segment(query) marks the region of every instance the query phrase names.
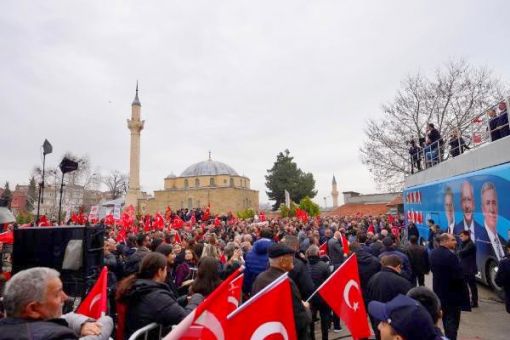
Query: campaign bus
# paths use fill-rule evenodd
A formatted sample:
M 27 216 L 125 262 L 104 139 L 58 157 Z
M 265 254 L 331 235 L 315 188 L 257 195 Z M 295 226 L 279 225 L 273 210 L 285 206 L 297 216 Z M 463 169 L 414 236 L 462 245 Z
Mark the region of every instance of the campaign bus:
M 432 219 L 441 231 L 457 235 L 463 230 L 469 230 L 477 248 L 477 254 L 478 280 L 501 292 L 495 281 L 498 263 L 505 255 L 505 246 L 510 237 L 510 136 L 494 141 L 488 141 L 478 147 L 441 162 L 407 177 L 403 194 L 405 220 L 412 222 L 418 227 L 421 244 L 427 244 L 429 233 L 428 220 Z

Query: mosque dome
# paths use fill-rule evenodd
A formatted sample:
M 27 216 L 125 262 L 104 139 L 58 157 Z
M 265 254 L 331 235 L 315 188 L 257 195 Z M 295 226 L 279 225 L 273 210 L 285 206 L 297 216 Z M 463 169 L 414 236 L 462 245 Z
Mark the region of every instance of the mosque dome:
M 214 161 L 211 159 L 205 161 L 199 162 L 192 165 L 185 169 L 181 175 L 181 177 L 202 176 L 228 175 L 235 176 L 239 176 L 237 172 L 233 168 L 226 164 L 218 161 Z

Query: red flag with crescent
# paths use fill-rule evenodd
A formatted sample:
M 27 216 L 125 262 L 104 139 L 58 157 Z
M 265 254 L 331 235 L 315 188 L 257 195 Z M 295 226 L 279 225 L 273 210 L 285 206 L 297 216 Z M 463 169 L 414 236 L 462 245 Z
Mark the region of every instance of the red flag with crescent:
M 255 295 L 240 307 L 228 315 L 226 327 L 229 338 L 242 340 L 255 339 L 263 339 L 275 337 L 286 339 L 296 339 L 292 295 L 290 283 L 287 274 L 282 275 Z M 274 305 L 277 300 L 278 308 Z
M 359 276 L 356 254 L 352 254 L 317 290 L 318 293 L 337 315 L 340 318 L 344 321 L 354 339 L 368 338 L 371 334 L 367 319 L 367 315 L 362 295 Z
M 100 273 L 97 281 L 88 294 L 77 309 L 76 313 L 84 315 L 96 319 L 100 318 L 102 314 L 107 312 L 107 277 L 108 271 L 106 266 L 104 266 Z
M 227 315 L 235 310 L 240 304 L 244 274 L 239 275 L 243 269 L 241 266 L 224 281 L 193 311 L 184 319 L 164 338 L 165 340 L 174 339 L 184 340 L 201 339 L 208 339 L 212 340 L 228 338 L 226 332 L 225 326 Z
M 13 232 L 10 230 L 3 233 L 0 233 L 0 243 L 9 244 L 13 245 L 12 244 L 14 243 L 14 239 Z

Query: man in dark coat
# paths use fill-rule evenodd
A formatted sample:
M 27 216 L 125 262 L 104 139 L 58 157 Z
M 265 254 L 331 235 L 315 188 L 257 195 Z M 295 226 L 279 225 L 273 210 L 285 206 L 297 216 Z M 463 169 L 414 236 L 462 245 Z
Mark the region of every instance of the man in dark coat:
M 460 233 L 461 245 L 458 254 L 462 268 L 464 273 L 464 277 L 469 287 L 471 294 L 471 307 L 478 308 L 478 293 L 475 274 L 476 275 L 478 271 L 477 269 L 476 256 L 477 250 L 476 246 L 470 237 L 470 231 L 465 230 Z
M 415 287 L 418 283 L 419 286 L 424 286 L 424 275 L 430 271 L 429 259 L 428 254 L 425 247 L 417 244 L 418 239 L 414 234 L 410 239 L 410 243 L 407 248 L 406 252 L 410 261 L 410 265 L 412 270 L 411 282 Z
M 460 321 L 461 310 L 470 311 L 469 294 L 464 278 L 464 273 L 457 257 L 454 252 L 457 245 L 456 237 L 450 234 L 444 233 L 438 237 L 439 243 L 439 247 L 435 249 L 431 252 L 430 259 L 431 270 L 433 274 L 433 290 L 438 296 L 441 302 L 443 314 L 443 323 L 446 337 L 452 340 L 456 340 Z
M 506 311 L 510 314 L 510 241 L 508 241 L 506 245 L 506 251 L 507 255 L 504 259 L 500 261 L 495 279 L 496 284 L 504 289 L 505 295 Z
M 254 281 L 251 292 L 252 296 L 267 286 L 286 272 L 290 272 L 293 268 L 294 255 L 295 251 L 282 244 L 277 243 L 271 245 L 268 250 L 269 264 L 269 269 L 259 274 Z M 294 315 L 297 338 L 305 340 L 311 338 L 310 331 L 311 316 L 308 303 L 303 301 L 296 285 L 293 280 L 289 278 L 292 294 Z
M 401 260 L 402 264 L 402 271 L 401 275 L 411 281 L 412 277 L 412 271 L 408 256 L 399 250 L 397 248 L 394 240 L 391 236 L 387 236 L 383 241 L 384 246 L 383 250 L 379 256 L 379 259 L 383 259 L 381 258 L 388 255 L 394 255 L 398 256 Z
M 366 303 L 366 292 L 368 283 L 371 278 L 377 273 L 381 270 L 381 264 L 378 258 L 372 255 L 363 245 L 356 242 L 353 242 L 350 246 L 350 250 L 356 254 L 357 261 L 360 280 L 361 290 Z
M 366 291 L 366 301 L 367 305 L 371 301 L 388 302 L 398 295 L 401 294 L 405 295 L 412 287 L 411 283 L 405 278 L 400 275 L 402 268 L 402 261 L 400 257 L 396 255 L 386 255 L 381 260 L 382 268 L 380 272 L 376 274 L 369 280 Z M 377 321 L 371 318 L 372 326 L 377 339 L 380 339 L 380 335 L 377 326 Z
M 336 231 L 333 238 L 331 238 L 328 242 L 328 254 L 330 258 L 330 262 L 333 266 L 334 270 L 335 270 L 343 263 L 344 259 L 344 254 L 342 246 L 341 239 L 342 235 L 341 235 L 340 231 Z
M 150 240 L 148 234 L 139 234 L 136 239 L 137 248 L 135 252 L 128 257 L 125 266 L 125 274 L 128 275 L 134 274 L 138 271 L 140 264 L 142 260 L 146 255 L 150 253 L 148 247 L 150 244 Z
M 302 257 L 302 253 L 298 251 L 299 247 L 298 238 L 292 235 L 286 235 L 281 242 L 284 245 L 294 250 L 295 250 L 294 259 L 293 261 L 294 267 L 289 273 L 289 277 L 295 282 L 300 292 L 301 296 L 306 301 L 314 291 L 314 282 L 313 282 L 307 267 L 307 259 Z
M 419 237 L 419 231 L 414 223 L 409 223 L 408 228 L 408 240 L 409 238 L 409 241 L 412 236 L 416 236 L 417 240 Z
M 311 245 L 306 252 L 308 262 L 307 266 L 314 284 L 314 288 L 316 289 L 329 277 L 330 273 L 328 264 L 319 258 L 319 248 L 315 245 Z M 321 325 L 322 340 L 327 340 L 330 323 L 331 310 L 326 302 L 324 302 L 320 295 L 316 294 L 311 300 L 311 307 L 312 317 L 315 318 L 318 311 L 319 312 Z M 311 325 L 312 338 L 314 338 L 314 321 Z

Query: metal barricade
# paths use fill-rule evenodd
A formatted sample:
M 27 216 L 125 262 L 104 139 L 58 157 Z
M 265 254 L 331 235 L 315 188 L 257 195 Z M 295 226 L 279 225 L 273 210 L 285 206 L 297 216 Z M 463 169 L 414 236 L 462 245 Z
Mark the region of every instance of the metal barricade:
M 130 336 L 128 340 L 139 340 L 143 339 L 144 340 L 148 340 L 149 338 L 149 333 L 157 329 L 158 329 L 158 339 L 162 339 L 162 325 L 155 323 L 151 323 L 141 328 L 136 331 Z

